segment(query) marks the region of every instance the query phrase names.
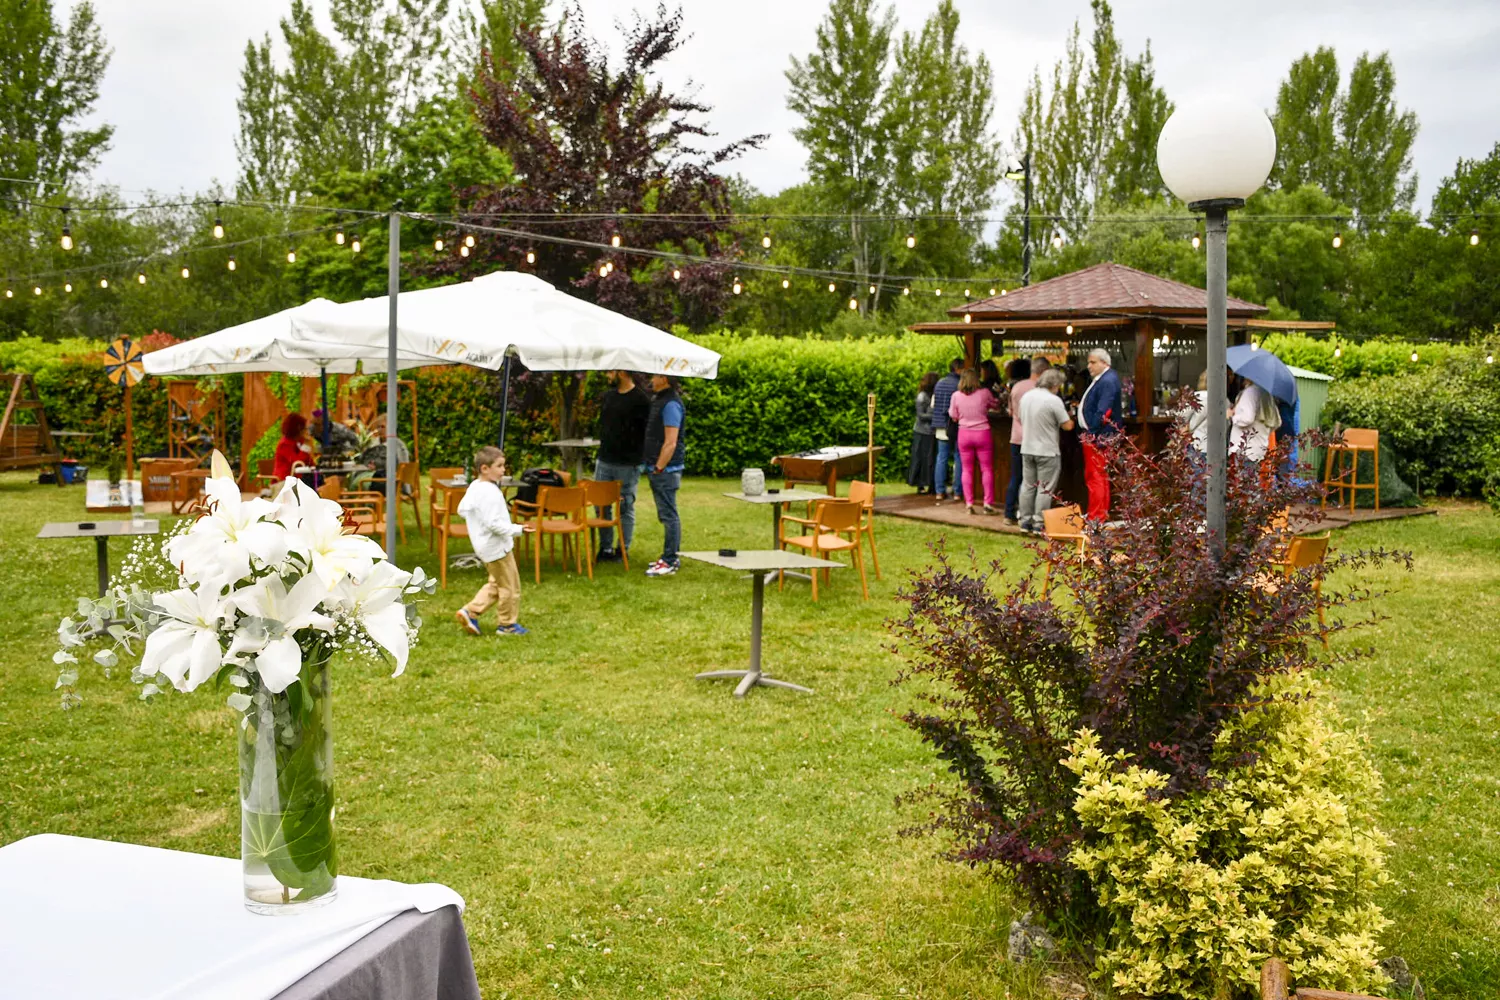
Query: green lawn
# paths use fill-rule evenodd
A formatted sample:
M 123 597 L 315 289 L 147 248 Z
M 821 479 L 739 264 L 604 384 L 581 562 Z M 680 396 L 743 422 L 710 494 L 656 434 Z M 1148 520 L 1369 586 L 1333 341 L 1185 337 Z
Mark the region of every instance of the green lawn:
M 841 570 L 818 606 L 801 583 L 767 596 L 766 669 L 817 689 L 812 697 L 764 688 L 737 702 L 726 683 L 694 682 L 695 671 L 740 665 L 746 656 L 750 584 L 714 567 L 686 563 L 678 577 L 651 581 L 641 574 L 660 540 L 646 490 L 633 572 L 607 565 L 592 583 L 549 567 L 539 587 L 523 563 L 525 638 L 467 637 L 450 618 L 481 580 L 477 571 L 457 572 L 429 606 L 425 633 L 405 676 L 393 681 L 374 665 L 346 664 L 335 676 L 341 850 L 344 874 L 448 883 L 469 901 L 465 918 L 482 987 L 489 997 L 1028 997 L 1045 995 L 1037 968 L 1010 968 L 1003 957 L 1012 901 L 993 881 L 935 858 L 937 843 L 898 835 L 921 816 L 893 804 L 894 795 L 934 776 L 931 758 L 894 717 L 910 696 L 889 684 L 896 666 L 882 626 L 906 571 L 926 563 L 934 527 L 888 519 L 878 525 L 884 579 L 863 603 L 853 573 Z M 1444 508 L 1442 516 L 1342 531 L 1337 544 L 1403 546 L 1417 552 L 1417 572 L 1381 575 L 1396 590 L 1379 604 L 1390 620 L 1363 636 L 1378 656 L 1336 678 L 1350 717 L 1368 732 L 1389 788 L 1383 813 L 1399 883 L 1384 900 L 1396 922 L 1387 944 L 1410 960 L 1434 997 L 1490 997 L 1499 978 L 1500 748 L 1500 520 L 1477 508 Z M 82 491 L 27 485 L 20 473 L 1 476 L 4 620 L 0 622 L 0 843 L 47 830 L 233 856 L 239 847 L 228 713 L 210 692 L 141 704 L 127 679 L 85 674 L 81 708 L 58 711 L 49 652 L 59 613 L 93 585 L 93 549 L 86 542 L 33 540 L 41 522 L 82 517 Z M 770 514 L 719 496 L 731 484 L 698 480 L 684 487 L 686 548 L 765 547 Z M 1023 566 L 1027 553 L 1015 538 L 951 530 L 948 541 Z M 412 535 L 402 561 L 437 569 L 421 538 Z

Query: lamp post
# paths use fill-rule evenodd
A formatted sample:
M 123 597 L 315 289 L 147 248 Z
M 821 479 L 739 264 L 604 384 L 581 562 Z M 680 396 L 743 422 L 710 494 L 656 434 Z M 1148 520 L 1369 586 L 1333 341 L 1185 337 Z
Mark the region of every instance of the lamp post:
M 1208 485 L 1206 501 L 1206 523 L 1213 549 L 1222 555 L 1226 539 L 1225 496 L 1227 453 L 1226 403 L 1227 241 L 1229 209 L 1238 208 L 1265 183 L 1276 157 L 1276 135 L 1263 110 L 1233 97 L 1204 98 L 1176 109 L 1163 127 L 1157 147 L 1158 168 L 1167 187 L 1193 211 L 1204 213 L 1207 242 L 1207 385 Z
M 1031 154 L 1029 150 L 1021 160 L 1012 159 L 1005 175 L 1008 180 L 1023 180 L 1023 259 L 1022 286 L 1029 286 L 1031 269 L 1030 213 L 1032 193 L 1031 172 Z

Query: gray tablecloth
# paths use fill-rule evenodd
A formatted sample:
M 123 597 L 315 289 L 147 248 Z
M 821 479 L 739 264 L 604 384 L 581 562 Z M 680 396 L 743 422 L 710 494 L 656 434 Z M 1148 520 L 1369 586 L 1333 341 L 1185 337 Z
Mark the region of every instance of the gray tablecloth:
M 445 906 L 426 915 L 414 909 L 395 917 L 277 995 L 276 1000 L 479 1000 L 480 995 L 460 914 L 455 906 Z

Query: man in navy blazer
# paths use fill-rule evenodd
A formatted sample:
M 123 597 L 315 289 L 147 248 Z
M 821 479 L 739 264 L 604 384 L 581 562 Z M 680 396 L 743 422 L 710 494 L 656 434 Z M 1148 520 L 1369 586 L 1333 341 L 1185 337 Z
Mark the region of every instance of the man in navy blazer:
M 1120 415 L 1121 381 L 1111 367 L 1112 358 L 1105 348 L 1095 348 L 1089 352 L 1087 364 L 1092 380 L 1079 403 L 1078 422 L 1083 438 L 1084 474 L 1088 497 L 1088 518 L 1097 521 L 1107 520 L 1110 504 L 1110 486 L 1104 452 L 1101 444 L 1121 431 Z

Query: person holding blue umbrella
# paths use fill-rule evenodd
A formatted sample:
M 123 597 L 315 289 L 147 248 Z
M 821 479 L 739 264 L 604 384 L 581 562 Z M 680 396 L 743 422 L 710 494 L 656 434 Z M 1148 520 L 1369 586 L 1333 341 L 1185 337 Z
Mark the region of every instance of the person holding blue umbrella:
M 1280 404 L 1296 407 L 1298 396 L 1295 377 L 1280 359 L 1254 345 L 1237 345 L 1226 352 L 1227 365 L 1244 383 L 1231 413 L 1230 451 L 1254 462 L 1262 460 L 1270 449 L 1273 435 L 1282 425 Z

